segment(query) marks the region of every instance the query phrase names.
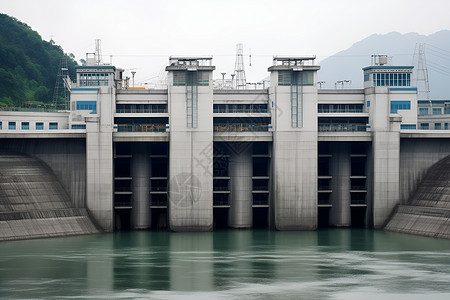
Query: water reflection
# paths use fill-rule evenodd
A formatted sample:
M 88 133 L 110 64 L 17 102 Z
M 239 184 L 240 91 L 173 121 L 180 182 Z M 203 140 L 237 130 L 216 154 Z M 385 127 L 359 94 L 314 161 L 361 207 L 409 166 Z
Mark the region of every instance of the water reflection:
M 428 295 L 436 299 L 447 299 L 450 295 L 450 241 L 360 229 L 336 229 L 311 232 L 278 232 L 262 230 L 225 230 L 208 233 L 179 233 L 140 231 L 78 237 L 8 242 L 0 242 L 0 298 L 17 299 L 59 299 L 63 296 L 67 298 L 126 299 L 140 298 L 147 299 L 178 299 L 181 295 L 198 299 L 299 299 L 354 299 L 363 297 L 367 299 L 419 299 Z

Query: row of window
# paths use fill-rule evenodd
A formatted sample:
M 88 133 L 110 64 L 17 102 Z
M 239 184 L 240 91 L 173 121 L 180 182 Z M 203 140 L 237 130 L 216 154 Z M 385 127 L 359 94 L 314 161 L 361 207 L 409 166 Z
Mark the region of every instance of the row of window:
M 434 123 L 434 130 L 440 130 L 444 129 L 445 130 L 449 130 L 449 123 L 444 123 L 444 126 L 442 126 L 442 123 Z M 425 130 L 430 130 L 430 124 L 428 123 L 421 123 L 420 125 L 420 129 Z
M 268 109 L 267 104 L 214 104 L 213 108 L 213 112 L 216 113 L 267 113 Z
M 411 108 L 411 101 L 391 101 L 390 106 L 390 112 L 393 113 L 397 113 L 399 109 L 400 110 L 410 110 Z
M 402 87 L 403 86 L 411 86 L 411 74 L 409 73 L 373 73 L 372 76 L 373 86 L 389 86 L 393 87 L 398 86 Z M 369 74 L 365 74 L 364 76 L 364 80 L 367 81 L 370 79 Z
M 173 85 L 178 86 L 188 85 L 189 86 L 208 86 L 209 84 L 209 72 L 207 71 L 174 71 L 173 74 Z
M 364 104 L 318 104 L 318 113 L 362 113 L 364 108 Z
M 97 108 L 96 101 L 77 101 L 76 104 L 76 110 L 91 110 L 93 115 L 97 113 Z
M 22 130 L 29 130 L 30 128 L 30 122 L 22 122 L 10 121 L 6 123 L 8 124 L 8 130 L 15 130 L 19 128 Z M 44 122 L 36 122 L 35 125 L 35 129 L 38 130 L 44 130 Z M 49 129 L 52 130 L 57 130 L 58 128 L 58 123 L 56 122 L 49 122 Z M 0 120 L 0 130 L 4 129 L 3 128 L 3 124 Z M 17 126 L 20 124 L 20 127 Z
M 78 85 L 81 86 L 108 86 L 109 84 L 109 80 L 110 74 L 106 73 L 80 73 L 78 79 L 79 77 Z
M 288 70 L 286 71 L 278 71 L 278 85 L 284 85 L 305 86 L 310 86 L 314 85 L 314 71 L 302 71 L 300 72 Z
M 167 104 L 117 104 L 116 107 L 116 112 L 119 113 L 167 113 Z
M 443 108 L 439 107 L 432 107 L 431 114 L 432 112 L 432 116 L 433 115 L 450 114 L 450 109 L 446 108 L 445 107 L 443 111 Z M 429 109 L 428 107 L 419 107 L 419 115 L 429 115 L 430 110 Z

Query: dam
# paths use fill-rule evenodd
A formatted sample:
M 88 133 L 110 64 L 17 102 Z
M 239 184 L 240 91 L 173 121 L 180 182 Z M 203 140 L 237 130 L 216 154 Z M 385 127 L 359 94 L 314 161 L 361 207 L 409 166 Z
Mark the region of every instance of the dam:
M 314 57 L 274 57 L 272 66 L 268 67 L 270 83 L 250 89 L 237 85 L 235 81 L 215 80 L 212 57 L 170 57 L 166 68 L 168 81 L 166 88 L 155 89 L 131 87 L 124 76 L 124 70 L 110 65 L 98 65 L 88 60 L 86 65 L 77 67 L 77 77 L 64 79 L 71 94 L 66 110 L 33 112 L 10 108 L 0 109 L 0 159 L 6 163 L 0 170 L 0 231 L 6 240 L 18 234 L 8 231 L 14 221 L 35 223 L 39 219 L 64 217 L 71 227 L 59 235 L 139 229 L 167 229 L 173 231 L 209 231 L 222 228 L 264 228 L 282 231 L 314 230 L 320 227 L 357 227 L 381 229 L 388 223 L 388 230 L 401 231 L 413 216 L 412 210 L 426 205 L 419 214 L 440 214 L 430 222 L 439 222 L 425 235 L 448 238 L 448 202 L 443 202 L 448 188 L 444 179 L 432 189 L 439 204 L 431 207 L 423 187 L 437 180 L 434 172 L 446 174 L 445 168 L 432 167 L 441 164 L 450 156 L 449 103 L 442 101 L 433 105 L 417 100 L 417 88 L 412 85 L 412 66 L 388 65 L 376 55 L 371 65 L 363 69 L 364 89 L 343 88 L 323 89 L 317 82 L 318 67 Z M 49 192 L 54 202 L 36 203 L 41 193 Z M 15 194 L 24 189 L 29 191 L 20 206 Z M 33 186 L 33 175 L 49 180 Z M 426 115 L 424 111 L 437 112 L 438 107 L 441 113 L 434 116 Z M 424 234 L 419 230 L 404 230 L 409 233 Z M 21 176 L 29 163 L 29 174 Z M 29 232 L 21 235 L 24 239 L 34 234 Z M 49 228 L 43 235 L 54 236 Z M 422 218 L 416 225 L 421 228 Z

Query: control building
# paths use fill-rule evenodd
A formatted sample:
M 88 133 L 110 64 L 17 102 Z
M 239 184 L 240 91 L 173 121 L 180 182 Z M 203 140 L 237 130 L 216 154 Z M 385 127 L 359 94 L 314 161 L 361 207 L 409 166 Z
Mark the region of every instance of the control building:
M 406 201 L 417 185 L 424 170 L 444 154 L 435 155 L 430 161 L 411 171 L 407 166 L 414 165 L 416 141 L 437 138 L 437 142 L 450 136 L 433 136 L 433 131 L 421 132 L 418 128 L 418 112 L 417 89 L 411 86 L 412 66 L 388 66 L 381 61 L 363 69 L 364 89 L 318 89 L 317 73 L 321 67 L 314 64 L 314 57 L 274 57 L 270 71 L 270 87 L 262 89 L 213 88 L 213 71 L 212 57 L 169 57 L 167 89 L 128 88 L 122 77 L 123 70 L 107 65 L 88 65 L 76 67 L 77 78 L 70 84 L 70 110 L 61 112 L 34 112 L 0 111 L 0 135 L 4 148 L 25 152 L 41 158 L 56 170 L 66 167 L 52 163 L 52 155 L 63 155 L 78 176 L 60 177 L 74 204 L 87 208 L 92 218 L 106 231 L 125 229 L 170 229 L 176 231 L 207 231 L 223 227 L 240 228 L 263 227 L 281 230 L 312 230 L 320 226 L 362 226 L 381 229 L 397 205 Z M 64 146 L 52 147 L 57 140 Z

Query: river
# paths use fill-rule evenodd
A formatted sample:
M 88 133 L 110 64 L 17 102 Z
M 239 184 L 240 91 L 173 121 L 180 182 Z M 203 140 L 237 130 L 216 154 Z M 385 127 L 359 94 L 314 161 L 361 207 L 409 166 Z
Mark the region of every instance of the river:
M 5 299 L 232 299 L 394 299 L 450 299 L 450 241 L 379 231 L 360 229 L 322 229 L 317 231 L 301 232 L 281 232 L 262 230 L 221 230 L 205 233 L 180 233 L 157 231 L 135 231 L 72 237 L 5 242 L 0 242 L 0 298 Z

